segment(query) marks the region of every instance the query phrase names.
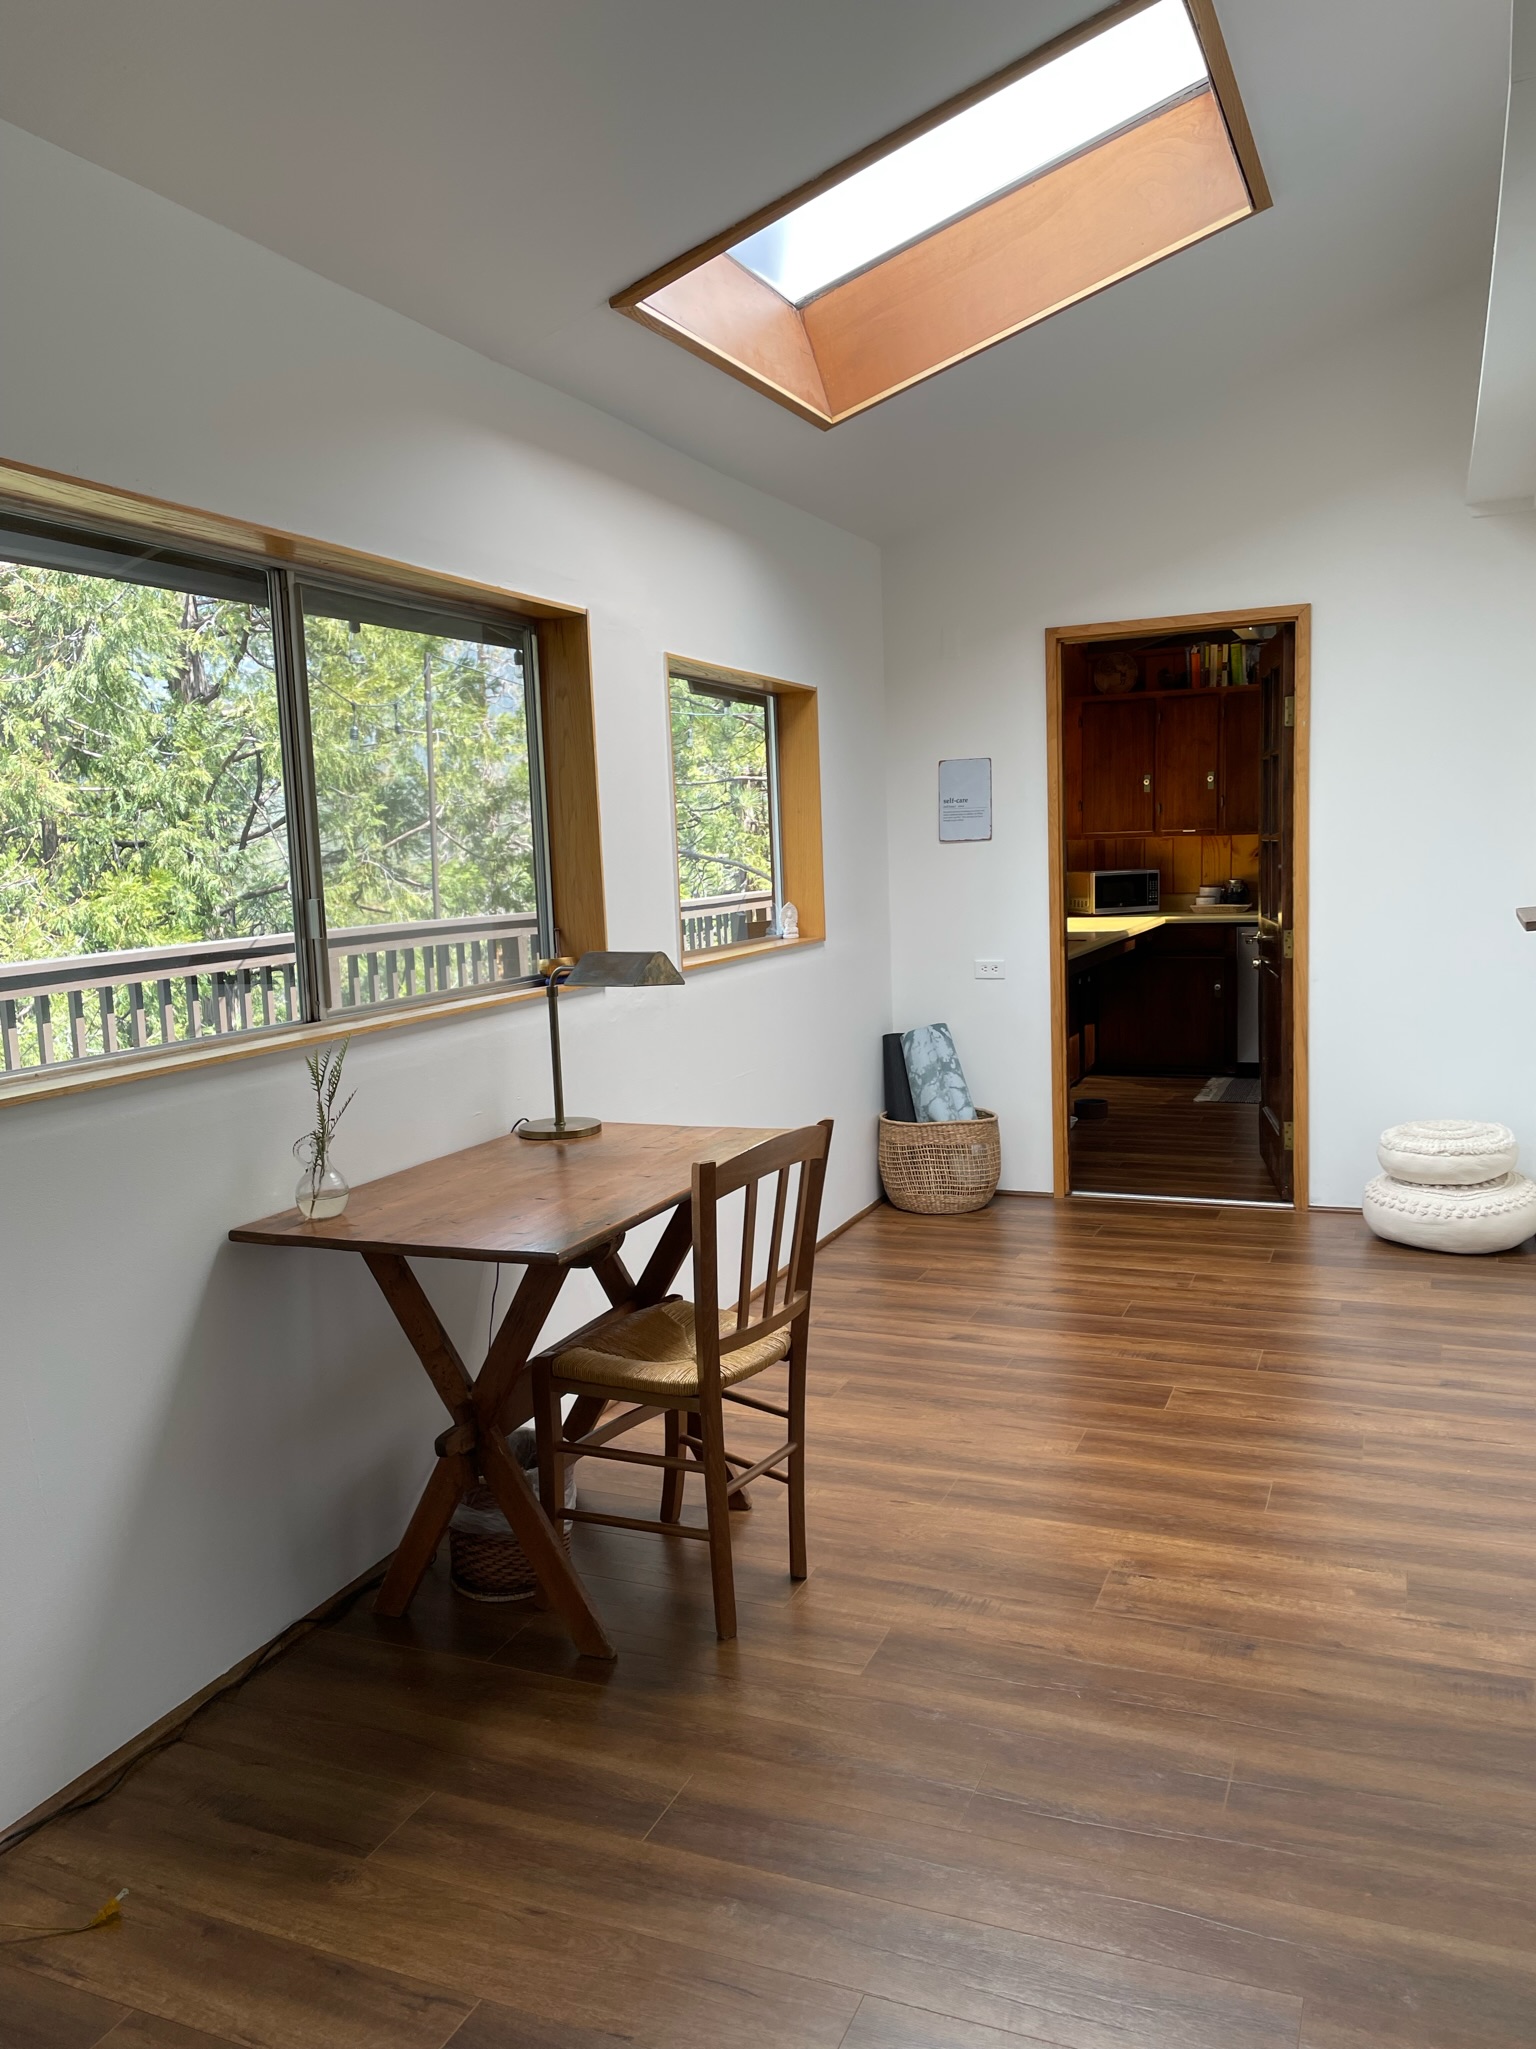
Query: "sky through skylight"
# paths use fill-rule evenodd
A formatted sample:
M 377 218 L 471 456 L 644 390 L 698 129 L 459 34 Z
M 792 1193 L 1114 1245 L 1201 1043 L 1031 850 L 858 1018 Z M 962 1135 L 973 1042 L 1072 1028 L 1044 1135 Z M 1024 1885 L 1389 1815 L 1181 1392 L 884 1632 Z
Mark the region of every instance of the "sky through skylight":
M 1208 79 L 1204 58 L 1183 0 L 1156 0 L 1156 4 L 1064 54 L 877 161 L 732 248 L 730 254 L 793 303 L 798 303 Z

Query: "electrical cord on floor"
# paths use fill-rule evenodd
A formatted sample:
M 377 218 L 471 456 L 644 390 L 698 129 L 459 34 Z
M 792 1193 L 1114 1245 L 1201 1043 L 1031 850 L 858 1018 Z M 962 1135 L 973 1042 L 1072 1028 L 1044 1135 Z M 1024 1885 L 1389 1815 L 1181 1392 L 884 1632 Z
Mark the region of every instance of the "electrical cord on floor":
M 301 1618 L 233 1671 L 227 1681 L 145 1749 L 130 1759 L 107 1782 L 0 1836 L 0 1858 L 53 1822 L 92 1808 L 115 1792 L 138 1767 L 180 1740 L 197 1715 L 232 1696 L 300 1639 L 325 1625 L 382 1580 L 390 1561 L 386 1560 L 306 1616 Z M 0 1947 L 10 1941 L 30 1941 L 46 1935 L 82 1932 L 118 1917 L 115 1902 L 108 1902 L 97 1918 L 80 1930 L 35 1931 L 27 1936 L 0 1938 Z M 126 1894 L 126 1890 L 114 1897 L 118 1903 Z
M 336 1612 L 383 1579 L 385 1564 L 314 1614 L 301 1620 L 258 1653 L 244 1670 L 238 1670 L 224 1687 L 201 1703 L 195 1713 L 231 1696 L 301 1636 L 322 1625 Z M 52 1821 L 91 1808 L 117 1790 L 138 1766 L 179 1740 L 194 1716 L 190 1716 L 122 1767 L 104 1785 L 0 1837 L 0 1857 L 21 1844 Z M 0 1946 L 86 1931 L 120 1918 L 120 1900 L 126 1896 L 126 1889 L 106 1904 L 92 1921 L 77 1929 L 36 1930 L 21 1936 L 0 1937 Z M 487 1340 L 488 1351 L 495 1333 L 495 1316 L 502 1266 L 496 1263 Z M 514 1132 L 529 1119 L 521 1116 L 511 1128 Z
M 18 1945 L 86 1933 L 121 1921 L 121 1902 L 128 1897 L 128 1888 L 123 1888 L 103 1905 L 90 1920 L 73 1927 L 32 1928 L 25 1932 L 0 1936 L 0 1947 Z

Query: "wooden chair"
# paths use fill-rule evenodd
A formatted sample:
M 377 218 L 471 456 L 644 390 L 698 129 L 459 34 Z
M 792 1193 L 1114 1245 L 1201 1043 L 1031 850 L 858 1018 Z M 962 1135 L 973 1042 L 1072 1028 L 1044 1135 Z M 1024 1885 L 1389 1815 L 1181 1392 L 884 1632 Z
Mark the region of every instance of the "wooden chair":
M 764 1142 L 729 1161 L 693 1165 L 691 1209 L 694 1301 L 672 1297 L 645 1308 L 604 1318 L 534 1362 L 534 1397 L 542 1503 L 550 1517 L 705 1539 L 710 1547 L 715 1620 L 721 1640 L 737 1635 L 728 1507 L 749 1505 L 742 1491 L 757 1478 L 772 1478 L 788 1488 L 790 1573 L 806 1578 L 804 1420 L 808 1328 L 819 1215 L 832 1123 L 828 1120 Z M 564 1507 L 564 1461 L 575 1456 L 613 1459 L 663 1470 L 660 1518 L 653 1521 Z M 723 1416 L 727 1401 L 784 1419 L 787 1439 L 768 1456 L 749 1461 L 725 1449 Z M 733 1304 L 721 1309 L 718 1263 L 719 1204 L 744 1189 L 741 1256 Z M 760 1293 L 753 1288 L 759 1186 L 776 1176 L 766 1278 Z M 740 1384 L 787 1359 L 788 1393 L 784 1408 L 741 1392 Z M 666 1421 L 663 1454 L 618 1447 L 612 1440 L 659 1413 Z M 636 1404 L 615 1419 L 567 1439 L 561 1417 L 561 1396 L 578 1397 L 572 1416 L 593 1425 L 611 1400 Z M 703 1476 L 707 1527 L 681 1523 L 684 1483 L 690 1472 Z M 780 1258 L 792 1180 L 798 1167 L 787 1264 L 781 1273 Z

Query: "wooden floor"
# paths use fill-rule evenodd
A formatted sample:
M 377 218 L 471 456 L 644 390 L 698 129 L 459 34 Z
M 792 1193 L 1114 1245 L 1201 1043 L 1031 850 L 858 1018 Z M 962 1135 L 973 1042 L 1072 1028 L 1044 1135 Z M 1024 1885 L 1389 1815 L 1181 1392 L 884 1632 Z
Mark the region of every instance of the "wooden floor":
M 1276 1201 L 1277 1193 L 1259 1153 L 1259 1105 L 1195 1102 L 1205 1078 L 1199 1076 L 1137 1077 L 1091 1075 L 1074 1088 L 1072 1095 L 1108 1099 L 1108 1117 L 1076 1122 L 1069 1135 L 1070 1184 L 1074 1191 L 1174 1196 L 1229 1201 Z
M 406 1622 L 380 1626 L 362 1606 L 270 1667 L 97 1807 L 51 1826 L 0 1863 L 0 1921 L 54 1922 L 131 1886 L 121 1929 L 0 1952 L 0 2042 L 16 2049 L 608 2049 L 1374 2049 L 1532 2049 L 1536 2019 L 1536 1257 L 1456 1261 L 1378 1244 L 1352 1216 L 1010 1199 L 975 1217 L 925 1220 L 882 1209 L 825 1254 L 812 1378 L 811 1580 L 786 1580 L 782 1496 L 739 1518 L 742 1638 L 714 1644 L 703 1546 L 582 1528 L 575 1548 L 622 1655 L 615 1669 L 576 1661 L 546 1617 L 457 1603 L 437 1578 Z M 637 1500 L 638 1472 L 586 1478 L 588 1500 Z

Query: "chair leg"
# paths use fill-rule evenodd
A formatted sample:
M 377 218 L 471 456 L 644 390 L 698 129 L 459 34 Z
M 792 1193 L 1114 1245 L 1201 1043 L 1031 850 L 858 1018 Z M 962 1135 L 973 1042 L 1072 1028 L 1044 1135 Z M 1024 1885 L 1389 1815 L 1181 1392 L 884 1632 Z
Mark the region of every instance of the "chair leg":
M 717 1636 L 722 1641 L 735 1639 L 737 1632 L 729 1509 L 729 1474 L 724 1455 L 723 1418 L 718 1396 L 712 1405 L 706 1397 L 700 1402 L 699 1421 L 704 1451 L 704 1475 L 712 1583 Z
M 563 1431 L 560 1400 L 553 1387 L 551 1376 L 546 1368 L 534 1368 L 533 1397 L 541 1504 L 558 1531 L 563 1527 L 561 1512 L 564 1506 L 564 1460 L 557 1450 Z
M 684 1474 L 681 1468 L 670 1468 L 663 1475 L 660 1520 L 671 1523 L 679 1522 L 684 1495 Z M 669 1409 L 664 1416 L 664 1454 L 669 1457 L 679 1457 L 682 1451 L 682 1435 L 679 1411 Z
M 805 1456 L 806 1334 L 802 1325 L 792 1341 L 789 1363 L 788 1412 L 788 1433 L 795 1447 L 789 1457 L 788 1470 L 790 1574 L 793 1579 L 802 1580 L 808 1577 L 805 1505 Z

